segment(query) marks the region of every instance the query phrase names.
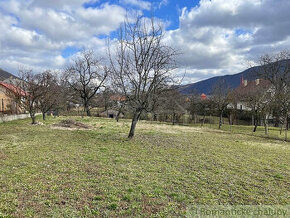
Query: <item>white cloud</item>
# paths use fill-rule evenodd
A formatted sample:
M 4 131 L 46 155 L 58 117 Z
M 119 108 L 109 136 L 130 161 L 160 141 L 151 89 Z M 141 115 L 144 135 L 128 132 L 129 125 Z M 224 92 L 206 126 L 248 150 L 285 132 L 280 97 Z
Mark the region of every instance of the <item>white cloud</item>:
M 179 18 L 179 28 L 165 32 L 165 42 L 175 47 L 181 54 L 178 60 L 180 67 L 176 74 L 187 72 L 184 83 L 190 82 L 216 75 L 237 73 L 248 67 L 245 63 L 250 59 L 254 59 L 263 53 L 283 50 L 290 47 L 290 0 L 284 0 L 275 1 L 270 0 L 201 0 L 198 6 L 190 8 L 183 8 Z M 117 29 L 128 13 L 129 19 L 133 13 L 142 14 L 142 10 L 150 10 L 154 4 L 157 8 L 170 3 L 166 0 L 162 0 L 153 2 L 140 0 L 119 0 L 122 6 L 108 3 L 103 4 L 98 0 L 9 0 L 1 0 L 0 5 L 0 67 L 16 73 L 18 66 L 28 66 L 39 70 L 49 68 L 61 68 L 69 59 L 62 56 L 62 52 L 65 48 L 70 47 L 79 49 L 84 48 L 91 48 L 96 49 L 98 54 L 105 55 L 106 51 L 106 42 L 101 36 L 106 35 Z M 86 8 L 82 6 L 89 2 L 99 2 L 98 6 Z M 155 12 L 156 20 L 166 25 Z
M 201 75 L 213 75 L 232 74 L 240 72 L 249 66 L 245 63 L 250 59 L 256 58 L 266 52 L 272 52 L 289 47 L 290 25 L 290 15 L 289 11 L 290 5 L 290 1 L 286 0 L 277 1 L 265 0 L 201 0 L 199 6 L 188 9 L 184 7 L 179 18 L 180 24 L 179 29 L 168 31 L 166 37 L 166 42 L 172 45 L 178 50 L 182 52 L 179 58 L 180 68 L 187 69 L 187 79 L 191 81 L 199 80 L 205 77 Z
M 147 1 L 139 0 L 121 0 L 120 2 L 123 4 L 135 6 L 141 9 L 150 10 L 151 8 L 151 3 Z
M 81 6 L 85 3 L 90 3 L 97 2 L 100 0 L 32 0 L 30 4 L 30 6 L 35 7 L 47 8 L 60 9 L 67 9 L 76 8 Z
M 76 8 L 73 12 L 65 10 L 55 10 L 51 8 L 44 8 L 33 6 L 29 3 L 17 4 L 15 0 L 14 0 L 9 4 L 4 6 L 7 10 L 7 11 L 12 13 L 19 18 L 19 26 L 26 29 L 35 30 L 55 41 L 59 41 L 80 40 L 94 35 L 103 34 L 107 34 L 116 29 L 123 20 L 127 12 L 122 7 L 115 5 L 104 4 L 98 8 L 88 8 L 86 9 L 82 7 Z M 114 14 L 114 16 L 110 15 Z
M 100 39 L 96 37 L 99 35 L 107 35 L 118 28 L 120 24 L 125 18 L 127 11 L 118 5 L 103 4 L 97 7 L 91 8 L 84 8 L 82 4 L 89 1 L 76 0 L 70 1 L 66 0 L 56 1 L 46 1 L 36 0 L 32 1 L 8 0 L 4 2 L 0 2 L 0 47 L 1 51 L 0 58 L 0 67 L 11 71 L 15 73 L 20 65 L 37 69 L 54 68 L 60 68 L 65 64 L 67 60 L 61 56 L 62 50 L 69 46 L 70 47 L 84 48 L 90 47 L 102 52 L 105 50 L 105 39 Z
M 96 34 L 107 34 L 114 30 L 118 28 L 121 22 L 122 23 L 123 22 L 126 15 L 126 11 L 122 8 L 120 6 L 114 5 L 104 4 L 100 9 L 96 9 L 90 8 L 86 9 L 82 8 L 83 9 L 78 10 L 78 18 L 91 27 L 93 32 Z

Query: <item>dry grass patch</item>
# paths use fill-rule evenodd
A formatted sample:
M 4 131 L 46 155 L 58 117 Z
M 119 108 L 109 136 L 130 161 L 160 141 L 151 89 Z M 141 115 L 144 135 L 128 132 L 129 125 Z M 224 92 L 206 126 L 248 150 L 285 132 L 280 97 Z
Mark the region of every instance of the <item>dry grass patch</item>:
M 245 144 L 258 147 L 264 147 L 280 149 L 287 149 L 288 151 L 289 147 L 289 143 L 282 141 L 278 142 L 280 141 L 272 142 L 260 142 L 248 141 L 243 143 L 245 143 Z
M 206 128 L 196 127 L 192 127 L 176 125 L 162 124 L 157 124 L 159 125 L 153 124 L 148 123 L 150 122 L 142 122 L 138 123 L 138 128 L 144 130 L 153 130 L 159 132 L 171 134 L 177 134 L 186 132 L 187 133 L 195 132 L 198 133 L 204 133 L 205 131 L 216 132 L 224 132 L 220 130 Z
M 52 125 L 53 128 L 69 130 L 81 130 L 79 129 L 85 130 L 92 129 L 92 126 L 85 124 L 81 122 L 69 119 L 65 119 L 67 120 L 62 120 L 58 123 Z

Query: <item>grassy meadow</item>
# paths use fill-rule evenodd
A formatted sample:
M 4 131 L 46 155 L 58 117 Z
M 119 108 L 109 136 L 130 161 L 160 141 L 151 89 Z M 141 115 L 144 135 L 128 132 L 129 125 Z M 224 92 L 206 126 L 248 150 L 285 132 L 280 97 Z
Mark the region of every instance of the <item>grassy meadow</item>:
M 195 204 L 252 205 L 262 204 L 269 205 L 290 205 L 290 142 L 262 137 L 258 135 L 246 134 L 248 127 L 235 126 L 231 133 L 225 125 L 223 131 L 215 128 L 179 126 L 142 121 L 137 124 L 136 135 L 131 141 L 127 139 L 130 124 L 130 120 L 122 120 L 117 123 L 114 119 L 70 117 L 93 127 L 87 130 L 56 128 L 52 125 L 68 117 L 49 118 L 40 125 L 30 125 L 30 119 L 9 122 L 0 124 L 0 217 L 113 217 L 135 216 L 149 217 L 185 216 L 187 208 Z

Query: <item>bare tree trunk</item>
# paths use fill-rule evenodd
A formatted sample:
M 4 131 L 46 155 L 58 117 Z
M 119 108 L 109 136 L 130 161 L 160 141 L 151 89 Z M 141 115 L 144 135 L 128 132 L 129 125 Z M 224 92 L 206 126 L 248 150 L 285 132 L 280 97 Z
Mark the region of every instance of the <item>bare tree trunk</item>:
M 221 111 L 220 115 L 219 124 L 219 129 L 221 129 L 222 123 L 222 116 L 223 112 Z
M 87 116 L 91 116 L 90 107 L 89 109 L 89 105 L 90 104 L 86 103 L 84 105 Z
M 116 119 L 117 123 L 118 122 L 120 117 L 121 111 L 122 110 L 118 110 L 118 112 L 115 119 Z
M 172 118 L 172 125 L 175 125 L 175 113 L 173 111 Z
M 287 141 L 287 137 L 288 125 L 288 117 L 286 114 L 285 122 L 285 126 L 286 124 L 285 129 L 285 141 Z M 287 114 L 288 114 L 288 113 L 287 112 Z
M 287 111 L 286 118 L 286 130 L 289 130 L 289 126 L 288 117 L 288 113 Z
M 118 112 L 115 119 L 116 119 L 117 122 L 119 122 L 119 112 Z
M 255 120 L 255 124 L 254 125 L 253 132 L 256 132 L 258 124 L 258 120 L 256 118 Z
M 233 114 L 233 118 L 232 119 L 233 125 L 237 125 L 237 114 L 236 109 Z
M 153 121 L 157 121 L 157 114 L 155 112 L 153 116 Z
M 30 116 L 32 120 L 31 124 L 34 124 L 32 125 L 36 124 L 36 119 L 35 114 L 36 113 L 32 112 L 31 111 Z
M 205 117 L 206 115 L 204 113 L 203 119 L 201 125 L 203 128 L 205 121 Z
M 258 124 L 257 123 L 256 121 L 254 128 L 253 127 L 253 132 L 256 132 Z
M 253 115 L 254 117 L 254 127 L 252 132 L 254 132 L 252 133 L 256 132 L 258 124 L 258 116 L 257 115 Z
M 44 112 L 42 112 L 42 116 L 43 120 L 46 120 L 46 113 Z
M 268 125 L 267 114 L 264 119 L 265 135 L 268 136 L 269 132 L 268 127 Z
M 142 112 L 136 111 L 138 112 L 135 112 L 132 119 L 130 131 L 128 137 L 129 138 L 133 138 L 134 136 L 136 125 L 140 117 L 141 113 Z
M 232 132 L 232 127 L 233 123 L 232 118 L 232 113 L 230 113 L 229 118 L 230 132 Z

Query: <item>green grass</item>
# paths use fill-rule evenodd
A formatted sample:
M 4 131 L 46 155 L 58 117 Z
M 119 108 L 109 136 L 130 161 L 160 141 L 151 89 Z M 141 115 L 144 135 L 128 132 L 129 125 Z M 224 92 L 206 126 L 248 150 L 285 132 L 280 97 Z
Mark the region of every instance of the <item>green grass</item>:
M 127 140 L 127 135 L 130 125 L 129 121 L 123 120 L 118 123 L 114 120 L 97 118 L 72 118 L 93 126 L 92 130 L 64 130 L 50 128 L 52 124 L 58 122 L 66 117 L 54 118 L 50 117 L 41 125 L 33 126 L 29 124 L 30 120 L 21 120 L 0 124 L 0 217 L 10 216 L 15 217 L 88 217 L 101 216 L 105 217 L 136 216 L 148 217 L 185 215 L 187 207 L 197 204 L 212 204 L 249 205 L 264 204 L 283 205 L 290 204 L 289 196 L 290 166 L 290 143 L 282 141 L 253 136 L 245 134 L 231 133 L 215 129 L 157 124 L 143 121 L 137 124 L 136 137 L 132 140 Z

